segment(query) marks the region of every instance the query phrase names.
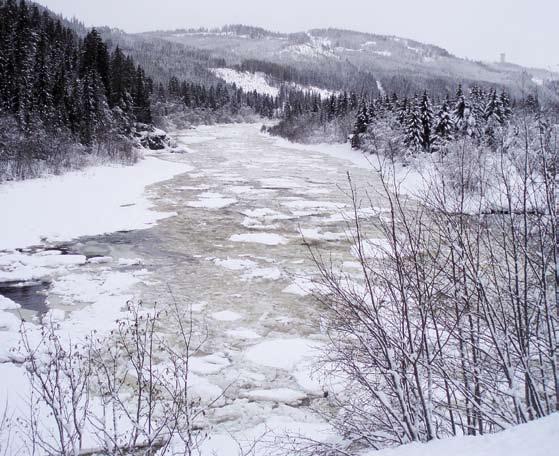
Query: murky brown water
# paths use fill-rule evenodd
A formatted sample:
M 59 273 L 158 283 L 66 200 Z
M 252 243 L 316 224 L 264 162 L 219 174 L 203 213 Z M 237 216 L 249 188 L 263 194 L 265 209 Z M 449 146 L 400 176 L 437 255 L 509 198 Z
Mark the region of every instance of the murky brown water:
M 150 188 L 158 210 L 177 212 L 177 216 L 165 220 L 149 230 L 110 236 L 105 239 L 111 243 L 120 242 L 144 260 L 147 268 L 154 272 L 149 278 L 149 286 L 142 287 L 141 294 L 145 302 L 158 301 L 165 306 L 173 297 L 183 306 L 194 304 L 197 326 L 207 328 L 208 338 L 203 347 L 204 354 L 218 353 L 231 364 L 216 374 L 203 376 L 209 383 L 227 391 L 219 406 L 232 412 L 222 412 L 214 420 L 232 431 L 257 423 L 274 413 L 286 414 L 285 406 L 274 408 L 273 401 L 251 401 L 248 409 L 234 406 L 248 402 L 242 396 L 253 389 L 286 388 L 302 390 L 291 371 L 263 366 L 246 359 L 246 349 L 268 340 L 292 337 L 322 341 L 319 305 L 308 295 L 284 292 L 293 282 L 313 275 L 315 271 L 299 231 L 317 229 L 334 239 L 347 228 L 339 213 L 349 209 L 347 171 L 351 172 L 354 183 L 359 187 L 377 185 L 376 176 L 369 170 L 357 168 L 349 162 L 319 153 L 276 146 L 274 139 L 259 134 L 259 125 L 232 125 L 179 133 L 177 137 L 191 152 L 165 158 L 175 161 L 183 161 L 193 166 L 194 171 Z M 329 252 L 335 260 L 351 260 L 348 242 L 343 240 L 308 239 L 314 246 Z M 232 242 L 231 236 L 248 233 L 271 233 L 285 237 L 286 244 L 273 245 L 251 242 Z M 232 270 L 219 264 L 219 260 L 240 260 L 252 262 L 249 268 Z M 213 318 L 213 314 L 224 311 L 233 312 L 238 319 L 229 322 Z M 304 407 L 319 399 L 315 392 L 297 404 Z M 242 337 L 246 329 L 262 337 L 257 339 Z M 231 336 L 230 330 L 241 331 L 239 338 Z M 270 357 L 283 356 L 271 351 Z

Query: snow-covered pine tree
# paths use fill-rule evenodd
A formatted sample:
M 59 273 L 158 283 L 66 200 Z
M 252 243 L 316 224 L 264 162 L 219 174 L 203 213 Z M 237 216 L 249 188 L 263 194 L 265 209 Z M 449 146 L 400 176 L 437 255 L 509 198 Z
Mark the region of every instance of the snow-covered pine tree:
M 361 147 L 362 139 L 362 135 L 367 132 L 370 120 L 367 103 L 363 98 L 361 101 L 353 130 L 351 140 L 351 145 L 353 149 L 358 149 Z
M 405 125 L 407 120 L 410 107 L 409 105 L 409 101 L 407 97 L 404 97 L 399 103 L 396 110 L 396 118 L 399 124 L 403 126 L 404 125 Z
M 463 133 L 466 131 L 468 118 L 467 117 L 467 109 L 468 109 L 463 92 L 462 85 L 460 84 L 457 90 L 454 101 L 454 106 L 451 114 L 453 122 L 457 131 Z
M 495 146 L 497 139 L 497 129 L 503 124 L 505 120 L 503 112 L 503 108 L 500 96 L 498 96 L 496 90 L 492 89 L 489 94 L 484 113 L 485 126 L 484 131 L 486 143 L 490 146 Z
M 411 151 L 415 152 L 421 149 L 423 144 L 423 126 L 421 118 L 421 110 L 416 96 L 411 105 L 407 115 L 404 137 L 404 143 Z
M 419 110 L 420 115 L 421 127 L 421 146 L 423 150 L 427 152 L 431 152 L 433 143 L 433 112 L 430 99 L 426 91 L 425 91 L 422 97 Z
M 367 111 L 369 121 L 369 125 L 377 116 L 377 111 L 376 104 L 374 99 L 372 99 L 368 102 Z
M 512 113 L 511 102 L 507 93 L 503 90 L 500 95 L 500 102 L 501 100 L 503 118 L 505 121 L 509 119 L 511 117 Z
M 435 123 L 435 128 L 436 142 L 443 144 L 453 139 L 453 135 L 455 128 L 452 118 L 450 110 L 450 101 L 447 95 L 447 97 L 441 106 L 436 116 Z

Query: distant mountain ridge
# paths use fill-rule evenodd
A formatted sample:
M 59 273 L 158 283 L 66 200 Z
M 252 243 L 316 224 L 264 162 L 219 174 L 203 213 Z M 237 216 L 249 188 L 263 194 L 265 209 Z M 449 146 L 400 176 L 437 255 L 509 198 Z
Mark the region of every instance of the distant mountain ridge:
M 441 93 L 461 82 L 467 86 L 476 83 L 505 87 L 515 95 L 520 96 L 535 92 L 544 98 L 557 99 L 556 87 L 559 74 L 548 70 L 523 67 L 519 65 L 474 61 L 456 57 L 442 47 L 399 37 L 332 28 L 310 30 L 306 32 L 292 33 L 273 32 L 263 28 L 244 25 L 228 25 L 220 28 L 208 29 L 182 29 L 171 31 L 159 31 L 137 34 L 145 38 L 159 39 L 206 51 L 215 57 L 225 60 L 227 67 L 241 66 L 245 60 L 258 60 L 287 66 L 299 71 L 320 76 L 311 82 L 324 88 L 336 90 L 344 89 L 357 90 L 356 85 L 344 87 L 339 83 L 340 75 L 346 74 L 355 81 L 376 80 L 388 91 L 395 89 L 406 92 L 416 92 L 425 89 Z M 326 81 L 328 73 L 332 75 L 332 85 Z M 362 77 L 354 77 L 360 73 Z
M 393 92 L 411 96 L 426 90 L 437 96 L 453 92 L 459 82 L 466 88 L 476 85 L 492 86 L 506 89 L 514 97 L 537 95 L 542 102 L 559 103 L 559 73 L 544 69 L 530 68 L 510 63 L 496 63 L 476 61 L 456 57 L 442 47 L 400 37 L 333 28 L 312 29 L 306 32 L 284 33 L 250 25 L 232 24 L 217 28 L 187 28 L 167 31 L 163 30 L 133 34 L 107 27 L 98 27 L 100 34 L 112 47 L 118 46 L 145 68 L 148 75 L 158 82 L 166 82 L 171 76 L 204 84 L 215 84 L 218 80 L 216 69 L 229 69 L 261 73 L 267 77 L 272 85 L 279 87 L 282 83 L 295 83 L 329 91 L 351 91 L 359 93 L 365 91 L 376 96 Z M 89 29 L 76 19 L 68 20 L 56 15 L 83 37 Z

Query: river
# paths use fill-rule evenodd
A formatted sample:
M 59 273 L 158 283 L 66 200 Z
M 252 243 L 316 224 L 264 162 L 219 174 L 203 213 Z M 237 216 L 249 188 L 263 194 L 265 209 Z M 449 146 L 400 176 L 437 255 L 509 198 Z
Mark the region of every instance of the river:
M 314 410 L 327 408 L 329 387 L 314 371 L 314 362 L 327 341 L 321 325 L 322 309 L 311 293 L 316 270 L 305 242 L 328 256 L 328 260 L 350 273 L 357 266 L 350 252 L 347 221 L 352 212 L 347 172 L 361 193 L 380 188 L 377 175 L 361 163 L 346 146 L 298 147 L 260 133 L 260 125 L 244 124 L 206 127 L 176 132 L 174 137 L 182 152 L 157 155 L 160 159 L 190 165 L 191 171 L 148 187 L 148 191 L 157 211 L 177 213 L 148 228 L 83 238 L 63 246 L 72 253 L 88 257 L 111 256 L 115 263 L 88 263 L 85 267 L 92 278 L 109 270 L 138 272 L 131 291 L 135 299 L 164 308 L 175 300 L 181 308 L 192 312 L 196 334 L 203 342 L 191 361 L 193 390 L 208 403 L 214 401 L 207 418 L 213 438 L 205 444 L 205 451 L 236 455 L 231 435 L 238 439 L 255 437 L 268 429 L 292 429 L 313 434 L 324 424 Z M 50 291 L 43 292 L 50 307 L 68 311 L 71 306 L 63 292 L 52 287 Z M 169 329 L 177 323 L 167 316 Z M 79 318 L 80 313 L 70 313 L 67 318 Z M 68 276 L 75 281 L 75 270 Z

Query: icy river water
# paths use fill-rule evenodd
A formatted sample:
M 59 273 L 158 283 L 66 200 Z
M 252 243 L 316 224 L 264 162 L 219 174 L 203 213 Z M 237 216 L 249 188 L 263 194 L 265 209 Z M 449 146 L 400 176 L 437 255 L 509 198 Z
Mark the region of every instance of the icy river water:
M 84 266 L 91 277 L 102 275 L 109 269 L 123 274 L 132 272 L 136 278 L 127 292 L 146 303 L 169 304 L 172 300 L 191 309 L 196 328 L 204 328 L 207 338 L 191 363 L 193 387 L 207 402 L 218 398 L 209 416 L 213 438 L 205 443 L 205 453 L 236 454 L 235 440 L 250 439 L 269 429 L 288 429 L 315 434 L 325 426 L 313 410 L 326 406 L 328 387 L 313 372 L 313 361 L 328 339 L 321 329 L 321 307 L 311 295 L 312 279 L 316 272 L 302 237 L 315 248 L 331 256 L 336 265 L 349 271 L 356 266 L 346 235 L 346 220 L 351 211 L 347 173 L 351 174 L 353 183 L 362 190 L 379 187 L 378 178 L 370 168 L 344 158 L 343 153 L 327 153 L 321 148 L 290 145 L 260 133 L 260 124 L 205 127 L 177 132 L 173 136 L 184 153 L 158 155 L 160 159 L 188 164 L 193 170 L 152 186 L 148 190 L 157 211 L 177 213 L 147 229 L 83 238 L 69 244 L 72 253 L 93 257 L 112 257 L 113 263 L 91 262 Z M 49 306 L 67 311 L 72 307 L 63 286 L 46 291 Z M 83 278 L 84 292 L 88 291 L 87 278 Z M 71 270 L 72 281 L 76 282 L 76 270 Z

